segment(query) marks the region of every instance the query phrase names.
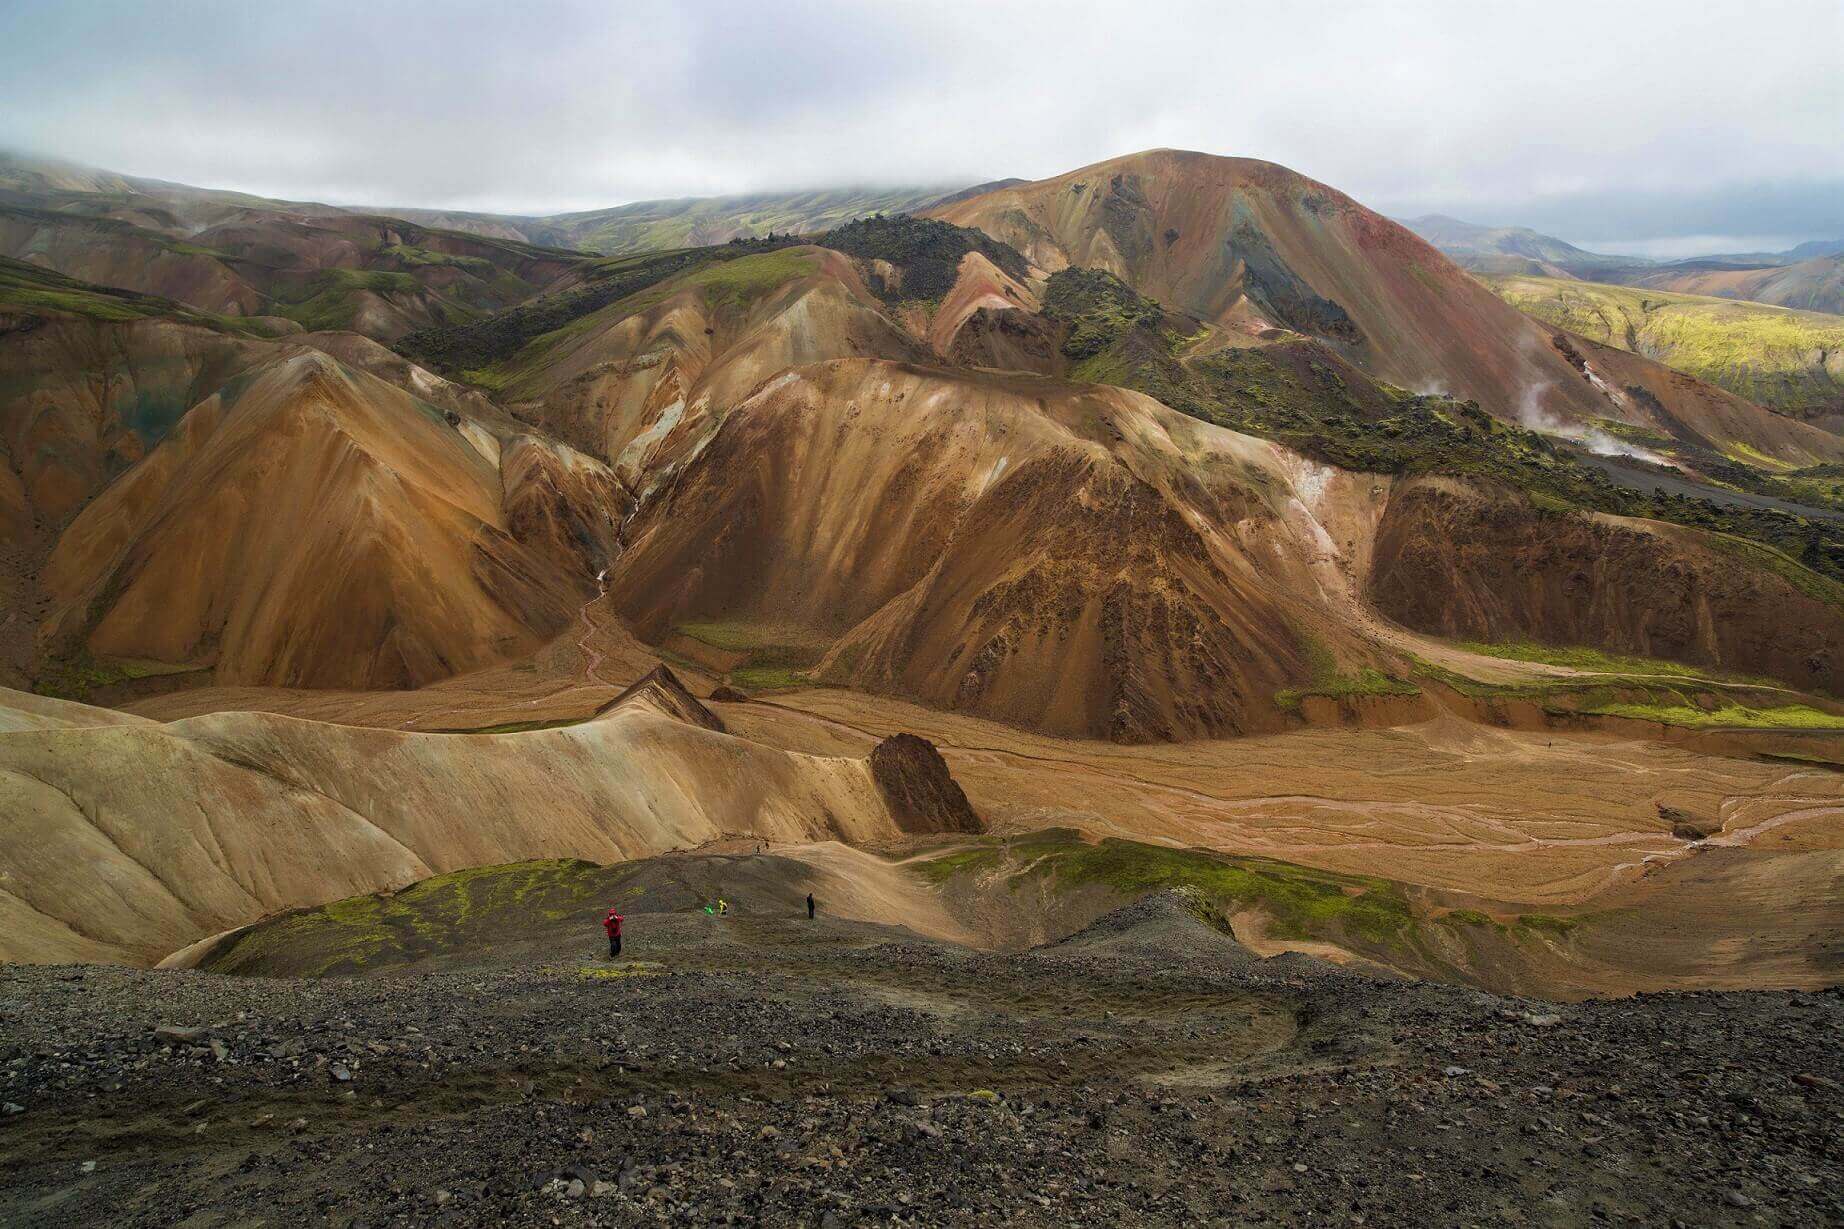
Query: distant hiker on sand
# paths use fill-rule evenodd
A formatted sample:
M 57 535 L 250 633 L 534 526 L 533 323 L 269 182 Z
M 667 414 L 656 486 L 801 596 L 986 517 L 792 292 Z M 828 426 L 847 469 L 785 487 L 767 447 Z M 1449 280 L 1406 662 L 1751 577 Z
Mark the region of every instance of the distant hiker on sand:
M 727 901 L 723 898 L 719 898 L 717 902 L 717 913 L 721 916 L 727 914 Z
M 604 920 L 604 927 L 609 939 L 609 952 L 610 958 L 617 958 L 621 955 L 622 947 L 622 925 L 625 918 L 617 912 L 615 908 L 611 906 Z
M 809 920 L 813 920 L 816 915 L 816 903 L 813 895 L 811 892 L 806 895 L 806 902 L 807 912 Z

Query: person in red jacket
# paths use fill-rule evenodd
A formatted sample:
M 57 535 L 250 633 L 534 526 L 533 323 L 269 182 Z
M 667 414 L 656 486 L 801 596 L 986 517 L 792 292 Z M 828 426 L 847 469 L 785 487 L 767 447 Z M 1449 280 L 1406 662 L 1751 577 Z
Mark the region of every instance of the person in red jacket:
M 622 926 L 624 919 L 612 906 L 606 916 L 603 924 L 609 940 L 611 958 L 620 957 L 622 949 Z

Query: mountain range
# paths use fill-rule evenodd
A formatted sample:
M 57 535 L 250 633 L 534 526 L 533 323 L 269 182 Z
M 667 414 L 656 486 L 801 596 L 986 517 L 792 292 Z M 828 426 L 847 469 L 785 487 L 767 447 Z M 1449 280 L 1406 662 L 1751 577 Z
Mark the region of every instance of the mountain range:
M 1778 252 L 1716 254 L 1668 262 L 1591 252 L 1527 228 L 1479 226 L 1442 215 L 1425 215 L 1404 223 L 1467 269 L 1486 274 L 1568 278 L 1672 292 L 1744 300 L 1831 314 L 1844 313 L 1844 238 L 1808 241 Z
M 1836 764 L 1844 751 L 1844 448 L 1832 384 L 1747 380 L 1670 322 L 1684 309 L 1550 274 L 1478 275 L 1341 191 L 1270 162 L 1155 149 L 1037 180 L 913 194 L 828 193 L 649 205 L 518 225 L 279 202 L 15 160 L 0 183 L 0 741 L 0 956 L 151 963 L 274 914 L 521 858 L 635 859 L 717 840 L 878 845 L 1057 827 L 1273 859 L 1377 882 L 1405 911 L 1386 939 L 1342 904 L 1374 889 L 1317 879 L 1310 911 L 1245 892 L 1242 929 L 1416 973 L 1562 993 L 1623 986 L 1751 984 L 1746 951 L 1726 924 L 1696 923 L 1665 983 L 1627 954 L 1647 918 L 1732 913 L 1786 940 L 1758 965 L 1784 984 L 1823 984 L 1835 974 L 1807 922 L 1838 872 Z M 1128 890 L 1088 891 L 1070 872 L 1004 933 L 1084 925 Z M 1498 232 L 1450 240 L 1562 270 L 1574 249 Z M 972 909 L 975 890 L 943 870 L 928 889 Z M 1726 304 L 1751 329 L 1776 308 Z M 1770 873 L 1783 891 L 1770 908 L 1752 885 Z M 866 890 L 868 912 L 909 897 Z

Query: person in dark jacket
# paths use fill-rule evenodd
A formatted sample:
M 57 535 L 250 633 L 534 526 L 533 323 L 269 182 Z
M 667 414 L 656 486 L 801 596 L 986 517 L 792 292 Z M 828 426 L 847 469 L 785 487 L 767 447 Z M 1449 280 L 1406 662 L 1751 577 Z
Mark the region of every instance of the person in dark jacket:
M 814 920 L 816 913 L 816 903 L 813 895 L 810 891 L 806 897 L 806 903 L 809 920 Z
M 616 958 L 621 955 L 622 947 L 622 925 L 625 918 L 617 912 L 615 908 L 611 907 L 604 920 L 604 927 L 609 939 L 609 952 L 610 958 Z

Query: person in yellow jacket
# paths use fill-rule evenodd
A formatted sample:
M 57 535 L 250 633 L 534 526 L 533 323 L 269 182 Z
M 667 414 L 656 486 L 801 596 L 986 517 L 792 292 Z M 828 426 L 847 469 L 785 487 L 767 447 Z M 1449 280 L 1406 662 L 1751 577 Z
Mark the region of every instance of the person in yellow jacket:
M 717 913 L 721 916 L 727 914 L 728 907 L 726 899 L 719 898 L 717 902 Z

